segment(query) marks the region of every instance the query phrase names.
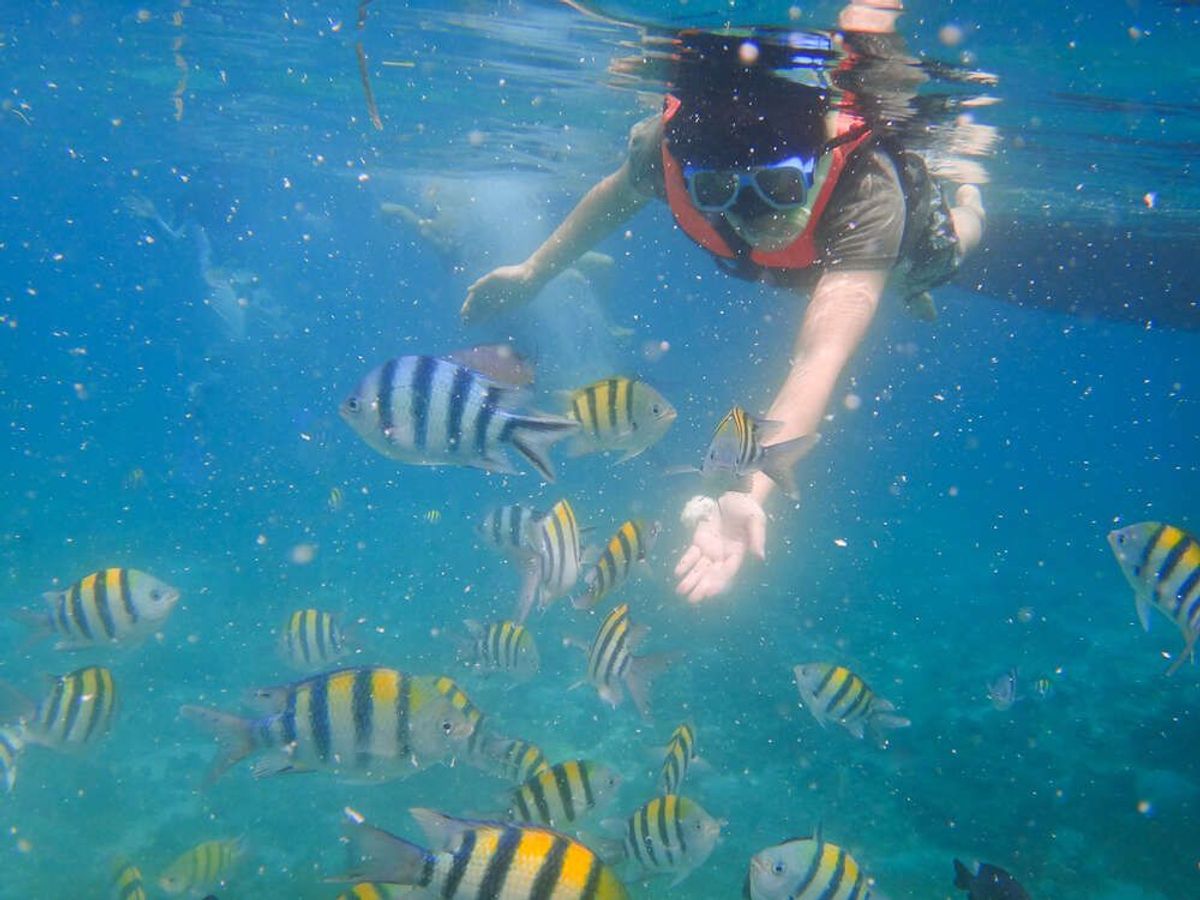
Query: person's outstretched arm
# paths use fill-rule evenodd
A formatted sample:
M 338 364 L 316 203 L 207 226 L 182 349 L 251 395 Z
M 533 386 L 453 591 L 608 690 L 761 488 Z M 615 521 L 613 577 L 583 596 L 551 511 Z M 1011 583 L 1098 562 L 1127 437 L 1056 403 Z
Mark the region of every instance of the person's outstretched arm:
M 772 437 L 772 444 L 816 432 L 845 365 L 856 350 L 874 316 L 888 276 L 886 271 L 827 272 L 819 279 L 796 339 L 790 370 L 766 417 L 783 425 Z M 730 589 L 748 551 L 764 559 L 766 522 L 762 507 L 775 485 L 762 473 L 754 474 L 750 493 L 727 492 L 695 526 L 692 542 L 676 567 L 677 593 L 696 603 Z
M 499 267 L 476 281 L 470 286 L 460 314 L 467 323 L 483 321 L 497 314 L 520 306 L 532 299 L 548 282 L 630 217 L 646 203 L 647 197 L 635 187 L 627 160 L 620 168 L 593 187 L 542 245 L 521 264 Z

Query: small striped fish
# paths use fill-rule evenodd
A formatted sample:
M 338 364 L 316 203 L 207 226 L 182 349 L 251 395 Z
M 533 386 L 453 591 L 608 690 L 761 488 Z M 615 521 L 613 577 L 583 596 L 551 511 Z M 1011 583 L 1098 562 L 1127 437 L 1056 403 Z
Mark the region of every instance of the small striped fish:
M 167 868 L 158 881 L 159 886 L 169 894 L 198 893 L 217 887 L 225 882 L 242 855 L 241 839 L 206 841 L 183 853 Z
M 411 888 L 402 886 L 379 883 L 366 882 L 355 885 L 350 889 L 339 894 L 335 900 L 394 900 L 403 896 L 412 896 Z
M 813 663 L 794 666 L 794 672 L 802 701 L 816 720 L 824 727 L 830 722 L 841 725 L 859 740 L 863 737 L 865 728 L 870 730 L 882 747 L 887 745 L 884 729 L 902 728 L 911 724 L 908 720 L 893 714 L 894 706 L 888 701 L 875 695 L 860 676 L 844 667 L 826 663 Z
M 112 673 L 106 668 L 91 665 L 54 679 L 49 692 L 39 704 L 32 720 L 26 725 L 25 738 L 30 742 L 50 747 L 62 748 L 83 746 L 97 741 L 107 733 L 114 717 L 117 695 Z
M 698 804 L 688 798 L 671 794 L 650 799 L 633 813 L 625 823 L 623 847 L 624 857 L 638 864 L 643 875 L 675 874 L 671 887 L 679 884 L 696 868 L 703 864 L 711 854 L 719 838 L 721 825 Z
M 595 564 L 584 576 L 585 592 L 574 600 L 575 608 L 586 609 L 593 608 L 607 595 L 622 585 L 632 576 L 635 566 L 645 569 L 649 567 L 648 556 L 653 549 L 662 527 L 660 522 L 646 522 L 640 519 L 626 521 L 608 541 Z
M 643 719 L 649 717 L 648 693 L 650 680 L 673 660 L 674 654 L 658 654 L 651 656 L 634 656 L 633 652 L 648 630 L 645 626 L 633 626 L 629 618 L 628 604 L 620 604 L 611 611 L 603 621 L 588 651 L 588 682 L 594 686 L 602 699 L 614 708 L 622 701 L 626 687 Z
M 620 775 L 604 764 L 585 760 L 570 760 L 555 765 L 535 775 L 519 786 L 513 793 L 507 817 L 516 821 L 544 825 L 554 828 L 565 828 L 601 807 L 614 797 L 621 783 Z
M 114 874 L 111 893 L 113 900 L 146 900 L 147 894 L 144 886 L 142 873 L 138 867 L 128 862 L 119 862 L 114 868 Z
M 344 636 L 334 617 L 329 613 L 310 608 L 295 611 L 290 614 L 281 634 L 281 648 L 285 661 L 294 668 L 304 672 L 326 668 L 342 656 L 346 649 Z
M 764 446 L 762 442 L 780 429 L 782 423 L 754 418 L 740 407 L 733 407 L 718 424 L 705 455 L 701 473 L 727 489 L 748 490 L 748 477 L 759 470 L 773 480 L 788 497 L 797 498 L 798 494 L 792 469 L 795 464 L 817 441 L 818 435 L 807 435 L 778 443 Z
M 458 465 L 511 474 L 517 473 L 505 450 L 515 448 L 548 482 L 555 479 L 547 453 L 551 445 L 578 429 L 578 423 L 561 417 L 517 414 L 515 391 L 451 360 L 422 355 L 392 359 L 368 374 L 339 408 L 342 417 L 375 451 L 402 462 L 420 465 Z
M 536 675 L 539 667 L 539 656 L 532 634 L 523 626 L 507 621 L 485 625 L 468 619 L 465 624 L 472 637 L 468 657 L 471 663 L 481 671 L 506 673 L 521 683 Z
M 573 437 L 568 451 L 570 455 L 609 451 L 625 451 L 619 462 L 624 462 L 638 455 L 661 439 L 676 418 L 676 410 L 654 388 L 642 381 L 620 376 L 598 381 L 568 393 L 568 415 L 582 426 Z
M 747 874 L 745 896 L 751 900 L 871 900 L 871 881 L 854 860 L 842 847 L 823 841 L 819 833 L 813 838 L 795 839 L 764 849 L 752 857 Z
M 427 850 L 367 824 L 358 814 L 349 809 L 351 848 L 359 861 L 345 877 L 350 880 L 420 886 L 422 895 L 446 900 L 609 900 L 627 900 L 628 893 L 612 871 L 589 848 L 567 836 L 543 827 L 456 819 L 425 809 L 410 810 L 435 850 Z
M 535 602 L 544 609 L 556 599 L 569 593 L 578 580 L 582 563 L 582 554 L 579 525 L 569 501 L 562 499 L 538 522 L 538 537 L 535 545 L 536 553 L 535 563 L 527 568 L 525 581 L 522 587 L 515 619 L 519 624 L 525 621 Z
M 508 504 L 488 510 L 477 530 L 478 534 L 491 547 L 508 558 L 519 561 L 535 558 L 541 538 L 539 522 L 545 514 L 521 504 Z
M 75 649 L 104 644 L 123 644 L 136 643 L 161 626 L 179 599 L 180 591 L 140 570 L 113 567 L 89 574 L 63 591 L 49 592 L 43 595 L 50 608 L 44 616 L 34 616 L 36 625 L 59 636 L 57 649 Z
M 1151 609 L 1157 609 L 1177 626 L 1185 640 L 1185 648 L 1166 671 L 1171 675 L 1194 651 L 1200 632 L 1200 542 L 1179 527 L 1157 522 L 1143 522 L 1112 531 L 1108 536 L 1109 543 L 1127 579 L 1134 590 L 1137 613 L 1144 630 L 1149 630 Z
M 689 723 L 683 723 L 676 727 L 668 743 L 660 775 L 660 791 L 664 794 L 676 794 L 692 762 L 697 759 L 695 747 L 696 735 L 694 726 Z
M 256 752 L 266 752 L 254 771 L 256 778 L 287 772 L 319 770 L 361 781 L 380 781 L 404 777 L 441 761 L 461 747 L 471 735 L 475 723 L 439 689 L 437 677 L 411 676 L 389 668 L 365 667 L 334 671 L 298 682 L 257 691 L 257 697 L 271 712 L 262 718 L 246 718 L 193 706 L 184 706 L 180 713 L 217 734 L 222 746 L 208 778 L 216 779 L 235 763 Z
M 15 784 L 19 759 L 25 744 L 21 729 L 5 727 L 0 729 L 0 781 L 6 792 L 11 792 Z
M 481 750 L 481 759 L 491 764 L 485 768 L 498 776 L 513 783 L 520 784 L 549 769 L 550 765 L 542 750 L 536 745 L 522 739 L 508 739 L 497 736 L 490 739 Z

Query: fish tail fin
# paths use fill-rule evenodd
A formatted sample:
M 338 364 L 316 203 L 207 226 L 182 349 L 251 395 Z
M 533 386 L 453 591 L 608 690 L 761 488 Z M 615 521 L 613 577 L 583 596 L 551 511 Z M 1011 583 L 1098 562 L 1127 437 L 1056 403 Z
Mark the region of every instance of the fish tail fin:
M 794 466 L 815 444 L 819 438 L 819 434 L 811 434 L 763 447 L 762 471 L 776 483 L 785 494 L 793 500 L 798 499 L 799 494 L 795 481 Z
M 649 691 L 653 680 L 683 655 L 681 651 L 669 651 L 631 658 L 630 664 L 625 677 L 625 684 L 640 715 L 646 720 L 650 720 Z
M 523 567 L 523 577 L 517 604 L 514 614 L 513 619 L 516 624 L 523 625 L 528 617 L 539 597 L 542 571 L 540 557 L 535 557 L 528 560 Z
M 953 861 L 955 872 L 955 877 L 954 886 L 961 890 L 969 890 L 973 881 L 973 877 L 969 869 L 956 857 Z
M 575 420 L 552 416 L 515 416 L 512 429 L 509 441 L 548 482 L 554 482 L 555 478 L 554 471 L 549 459 L 549 448 L 556 442 L 575 432 L 580 426 Z
M 1190 658 L 1194 660 L 1195 656 L 1195 648 L 1200 632 L 1192 631 L 1187 636 L 1185 646 L 1176 659 L 1166 671 L 1166 675 L 1170 676 L 1181 667 L 1184 662 Z
M 17 650 L 19 656 L 54 633 L 53 621 L 49 612 L 40 612 L 22 608 L 7 611 L 8 618 L 27 628 L 28 632 Z M 47 599 L 57 595 L 51 594 L 46 594 Z
M 352 809 L 347 808 L 348 865 L 345 874 L 325 879 L 332 882 L 379 882 L 402 885 L 421 885 L 429 853 L 418 846 L 367 823 L 363 817 Z
M 912 722 L 908 719 L 885 710 L 877 712 L 870 717 L 867 726 L 876 742 L 882 747 L 886 747 L 888 743 L 887 733 L 889 730 L 909 727 Z
M 254 734 L 255 720 L 197 706 L 185 705 L 179 709 L 182 716 L 208 730 L 218 738 L 219 750 L 205 777 L 205 786 L 213 784 L 234 765 L 259 748 Z

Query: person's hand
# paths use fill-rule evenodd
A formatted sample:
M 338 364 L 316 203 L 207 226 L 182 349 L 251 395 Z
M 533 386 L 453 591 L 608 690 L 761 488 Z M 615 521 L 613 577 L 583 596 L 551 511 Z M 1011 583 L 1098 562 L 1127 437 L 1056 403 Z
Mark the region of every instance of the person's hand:
M 675 592 L 694 604 L 729 590 L 748 550 L 759 559 L 765 559 L 766 518 L 761 506 L 749 493 L 731 492 L 724 493 L 718 501 L 696 506 L 697 500 L 692 501 L 685 510 L 685 521 L 695 522 L 692 542 L 673 571 L 678 580 Z
M 498 267 L 476 281 L 468 289 L 467 296 L 459 314 L 466 323 L 473 324 L 485 321 L 497 315 L 524 305 L 537 293 L 538 288 L 535 284 L 528 264 L 521 264 Z

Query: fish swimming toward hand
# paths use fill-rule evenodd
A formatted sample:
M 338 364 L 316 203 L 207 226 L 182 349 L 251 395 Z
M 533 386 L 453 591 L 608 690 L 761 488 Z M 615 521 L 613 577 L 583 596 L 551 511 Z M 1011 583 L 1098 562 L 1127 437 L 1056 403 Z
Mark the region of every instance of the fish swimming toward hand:
M 880 745 L 886 747 L 887 743 L 885 729 L 908 727 L 911 723 L 906 719 L 895 714 L 892 703 L 876 695 L 859 676 L 847 668 L 827 663 L 813 663 L 795 666 L 794 671 L 802 702 L 822 727 L 831 722 L 842 726 L 860 740 L 869 729 Z
M 645 382 L 625 377 L 612 377 L 592 383 L 566 394 L 568 416 L 578 422 L 581 427 L 572 437 L 567 452 L 573 456 L 597 452 L 624 451 L 617 463 L 625 462 L 639 455 L 663 437 L 677 416 L 675 408 L 656 390 Z
M 608 541 L 595 563 L 584 575 L 585 592 L 573 599 L 573 605 L 580 609 L 589 609 L 594 607 L 606 596 L 620 587 L 638 571 L 646 571 L 650 568 L 648 558 L 662 530 L 661 522 L 633 519 L 625 522 Z
M 781 429 L 782 423 L 753 417 L 742 408 L 734 406 L 722 419 L 715 430 L 699 470 L 702 476 L 720 490 L 748 491 L 750 478 L 755 473 L 761 471 L 775 482 L 788 497 L 796 500 L 799 496 L 792 467 L 818 442 L 819 434 L 806 435 L 768 445 L 763 443 Z M 673 473 L 698 470 L 688 467 L 669 470 Z
M 955 872 L 954 887 L 967 892 L 969 900 L 1030 900 L 1030 896 L 1022 886 L 1005 870 L 987 863 L 980 864 L 977 872 L 973 874 L 959 859 L 953 861 Z
M 340 415 L 370 447 L 385 456 L 411 465 L 458 465 L 507 474 L 517 473 L 506 450 L 516 450 L 550 483 L 555 478 L 548 454 L 550 446 L 579 429 L 578 422 L 561 417 L 518 413 L 518 390 L 447 358 L 420 355 L 395 358 L 372 370 L 341 404 Z
M 1108 533 L 1108 541 L 1126 578 L 1134 590 L 1137 615 L 1144 629 L 1149 630 L 1151 609 L 1156 609 L 1177 625 L 1185 641 L 1185 647 L 1167 670 L 1168 675 L 1173 674 L 1186 659 L 1193 655 L 1200 632 L 1200 542 L 1187 532 L 1175 526 L 1157 522 L 1141 522 Z
M 628 604 L 619 604 L 604 618 L 588 651 L 587 681 L 596 689 L 601 699 L 614 708 L 620 704 L 627 689 L 640 715 L 645 719 L 649 718 L 649 687 L 651 679 L 674 661 L 678 654 L 668 653 L 640 656 L 633 655 L 649 629 L 645 626 L 635 626 L 630 621 Z M 585 683 L 581 681 L 571 687 Z

